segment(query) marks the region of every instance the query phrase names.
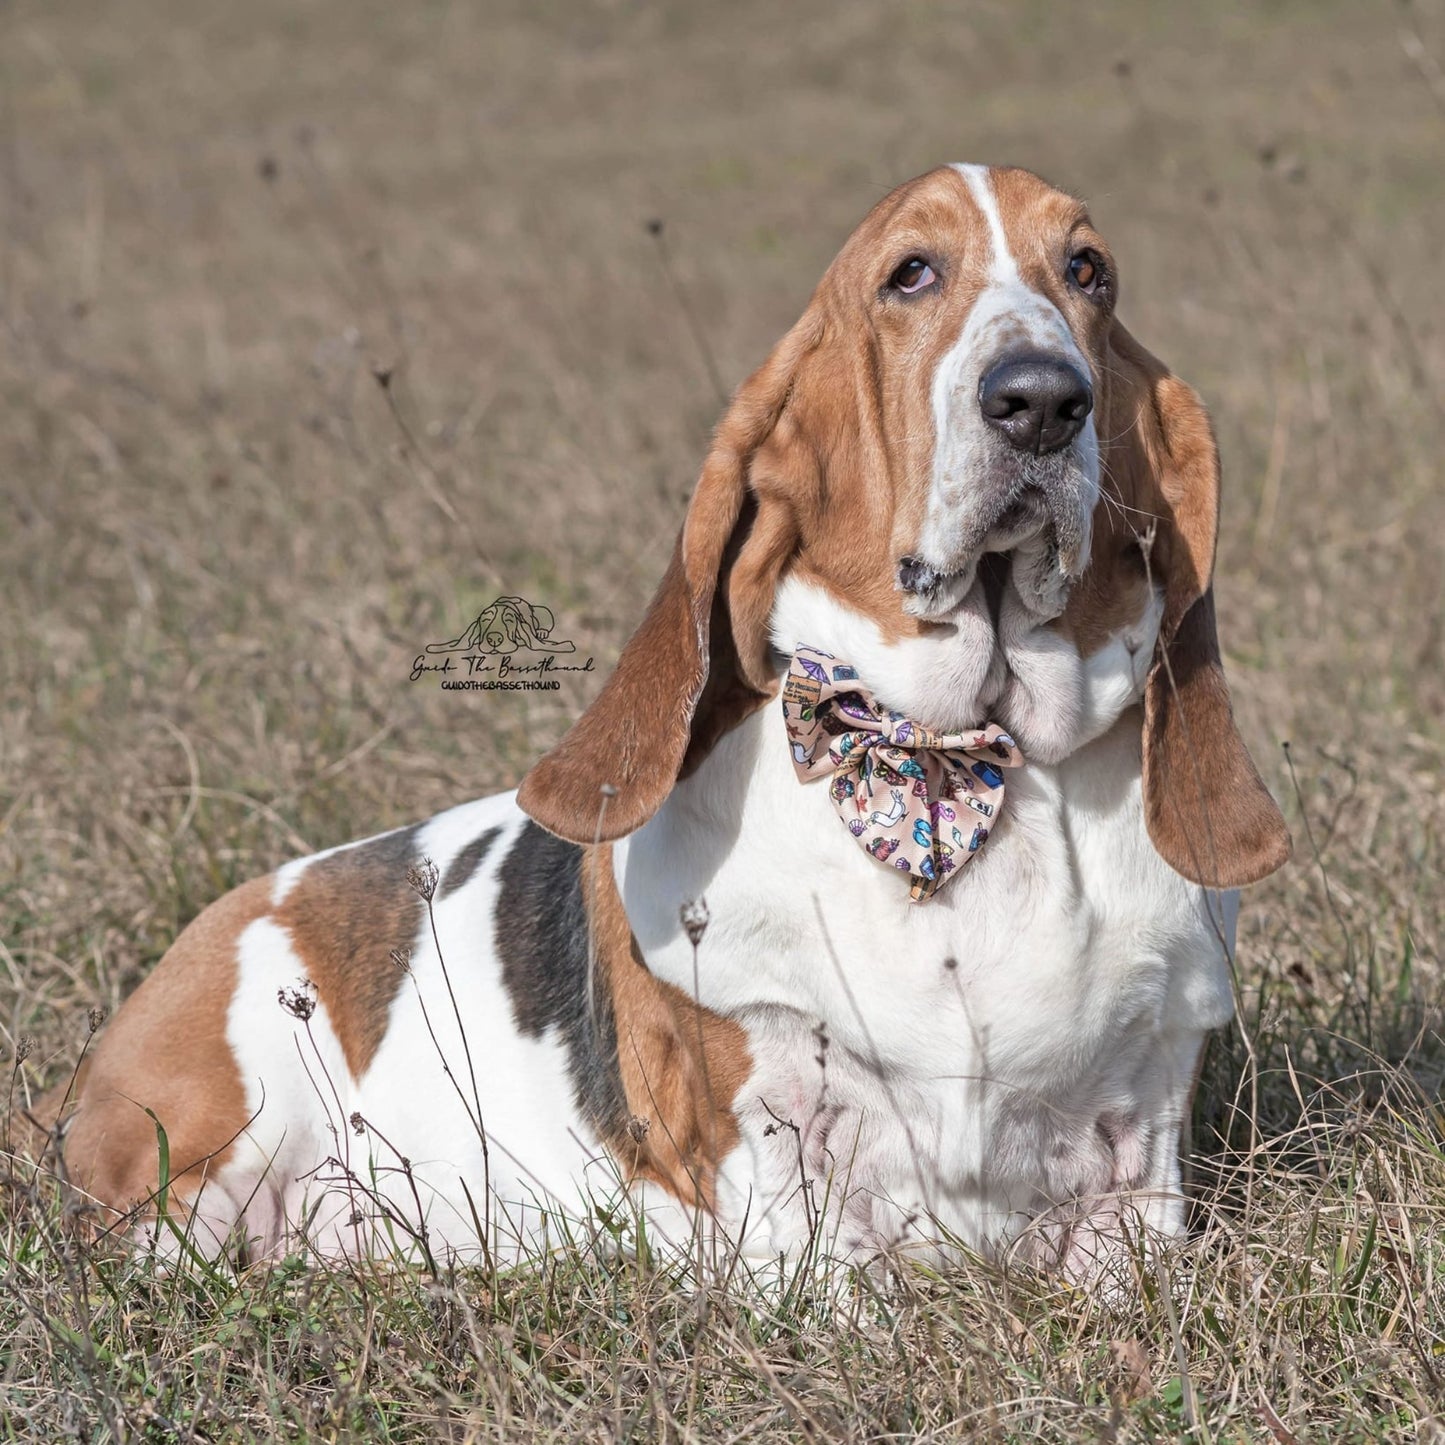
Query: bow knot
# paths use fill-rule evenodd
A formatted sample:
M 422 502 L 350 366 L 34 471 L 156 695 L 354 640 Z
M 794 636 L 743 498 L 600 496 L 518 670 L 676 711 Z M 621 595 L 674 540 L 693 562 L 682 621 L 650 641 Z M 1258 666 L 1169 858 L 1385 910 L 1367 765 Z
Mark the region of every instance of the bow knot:
M 800 647 L 793 658 L 782 691 L 784 717 L 798 779 L 804 783 L 831 774 L 830 799 L 855 840 L 877 861 L 909 876 L 911 901 L 927 898 L 980 851 L 995 825 L 1004 799 L 1003 769 L 1021 766 L 1025 759 L 1011 737 L 995 724 L 968 733 L 939 733 L 876 703 L 851 665 L 817 649 Z

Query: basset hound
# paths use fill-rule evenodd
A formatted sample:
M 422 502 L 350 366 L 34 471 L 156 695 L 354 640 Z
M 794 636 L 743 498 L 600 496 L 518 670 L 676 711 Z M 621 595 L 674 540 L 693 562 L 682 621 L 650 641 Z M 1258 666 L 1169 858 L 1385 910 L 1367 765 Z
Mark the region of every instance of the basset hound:
M 296 861 L 219 899 L 196 918 L 99 1037 L 75 1080 L 32 1109 L 93 1218 L 171 1251 L 314 1249 L 330 1257 L 395 1248 L 519 1259 L 574 1235 L 725 1240 L 750 1259 L 816 1250 L 859 1262 L 891 1250 L 1011 1252 L 1088 1279 L 1128 1241 L 1182 1230 L 1181 1137 L 1205 1033 L 1228 1020 L 1237 889 L 1281 866 L 1288 832 L 1236 729 L 1220 660 L 1211 587 L 1219 497 L 1216 449 L 1200 399 L 1132 338 L 1117 318 L 1118 268 L 1082 204 L 1023 170 L 955 164 L 907 182 L 876 204 L 829 267 L 801 318 L 736 394 L 715 434 L 665 576 L 600 696 L 512 793 L 463 804 L 421 823 Z

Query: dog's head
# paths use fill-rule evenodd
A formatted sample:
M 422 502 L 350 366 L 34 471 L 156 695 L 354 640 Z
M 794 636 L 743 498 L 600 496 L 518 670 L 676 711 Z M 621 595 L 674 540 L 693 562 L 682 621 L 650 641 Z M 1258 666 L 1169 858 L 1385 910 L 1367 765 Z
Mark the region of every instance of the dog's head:
M 1187 878 L 1228 887 L 1263 877 L 1287 857 L 1288 834 L 1235 729 L 1219 659 L 1210 588 L 1218 511 L 1218 462 L 1208 420 L 1196 395 L 1134 341 L 1116 318 L 1117 267 L 1082 204 L 1022 170 L 945 166 L 900 187 L 873 208 L 828 269 L 803 316 L 738 392 L 718 428 L 668 569 L 648 611 L 598 700 L 525 780 L 518 800 L 546 828 L 577 841 L 619 837 L 641 825 L 723 731 L 775 693 L 781 666 L 769 631 L 780 583 L 797 579 L 827 593 L 882 647 L 960 627 L 964 612 L 988 616 L 984 593 L 1005 584 L 1024 616 L 1088 654 L 1157 606 L 1160 638 L 1145 690 L 1143 764 L 1148 826 L 1159 853 Z M 961 697 L 958 715 L 919 718 L 942 728 L 981 724 Z M 879 700 L 915 712 L 918 700 L 890 695 Z
M 511 655 L 523 642 L 522 616 L 513 598 L 499 597 L 479 613 L 477 621 L 477 647 L 479 651 L 491 655 Z
M 520 597 L 503 596 L 498 598 L 477 616 L 478 651 L 496 655 L 510 655 L 522 647 L 531 646 L 548 638 L 556 621 L 547 607 L 529 603 Z

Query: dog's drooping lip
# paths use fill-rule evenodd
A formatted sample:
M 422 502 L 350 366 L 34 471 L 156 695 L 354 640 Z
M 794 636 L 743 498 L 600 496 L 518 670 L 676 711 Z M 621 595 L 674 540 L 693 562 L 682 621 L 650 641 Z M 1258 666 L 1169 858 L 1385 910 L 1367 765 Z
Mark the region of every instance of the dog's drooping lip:
M 1008 553 L 1032 538 L 1041 530 L 1048 532 L 1054 530 L 1047 499 L 1039 485 L 1027 480 L 1006 503 L 996 518 L 982 548 L 983 553 Z
M 1010 564 L 1024 555 L 1043 559 L 1043 570 L 1053 585 L 1047 589 L 1062 601 L 1083 570 L 1081 566 L 1070 567 L 1061 547 L 1059 522 L 1043 489 L 1026 482 L 1007 500 L 980 543 L 963 565 L 953 565 L 916 554 L 903 555 L 896 566 L 896 586 L 908 599 L 904 609 L 926 621 L 944 621 L 964 603 L 977 581 L 981 562 L 990 557 L 1006 558 Z
M 897 572 L 897 586 L 907 595 L 927 598 L 935 594 L 944 583 L 960 576 L 961 572 L 943 572 L 923 558 L 905 554 L 899 561 Z
M 1097 491 L 1097 474 L 1087 461 L 1063 452 L 1058 457 L 1030 458 L 1026 465 L 1006 470 L 996 506 L 951 537 L 948 556 L 915 550 L 898 558 L 894 583 L 905 596 L 904 611 L 925 622 L 946 622 L 965 605 L 977 581 L 980 560 L 990 555 L 1001 555 L 1021 564 L 1015 576 L 1024 605 L 1043 623 L 1061 614 L 1073 584 L 1081 578 L 1088 562 L 1092 507 Z

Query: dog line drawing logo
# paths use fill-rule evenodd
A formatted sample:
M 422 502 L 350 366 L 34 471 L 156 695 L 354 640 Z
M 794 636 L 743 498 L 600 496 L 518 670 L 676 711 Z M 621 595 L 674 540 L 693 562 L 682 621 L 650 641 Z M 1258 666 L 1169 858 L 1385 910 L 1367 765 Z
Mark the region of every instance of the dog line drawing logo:
M 592 672 L 595 658 L 579 659 L 574 641 L 553 635 L 556 623 L 552 610 L 515 595 L 499 596 L 481 610 L 457 638 L 428 644 L 413 657 L 409 681 L 434 680 L 444 692 L 503 692 L 554 691 L 561 687 L 560 673 Z
M 451 641 L 426 645 L 426 652 L 430 654 L 473 652 L 485 655 L 509 656 L 521 649 L 558 654 L 575 653 L 575 645 L 572 641 L 550 637 L 556 622 L 552 613 L 546 606 L 530 603 L 519 597 L 504 595 L 482 609 L 461 636 Z

